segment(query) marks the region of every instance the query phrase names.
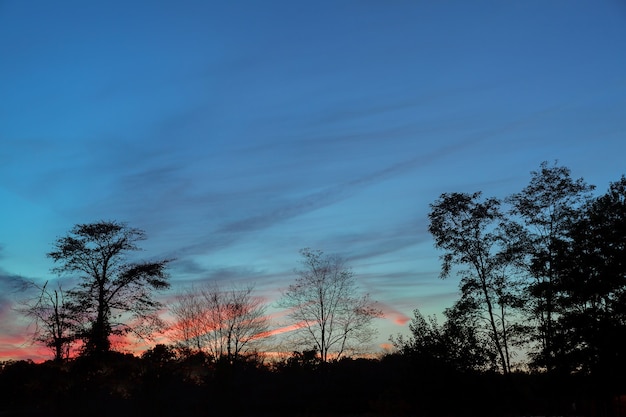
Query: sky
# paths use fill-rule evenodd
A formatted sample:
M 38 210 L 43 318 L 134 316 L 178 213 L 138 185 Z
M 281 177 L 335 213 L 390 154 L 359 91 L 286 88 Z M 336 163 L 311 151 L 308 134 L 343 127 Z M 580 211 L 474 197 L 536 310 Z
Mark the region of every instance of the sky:
M 278 317 L 275 304 L 282 291 L 295 280 L 301 249 L 307 247 L 343 256 L 354 272 L 360 289 L 378 302 L 386 317 L 376 321 L 378 350 L 394 334 L 407 332 L 407 322 L 416 307 L 426 314 L 439 314 L 457 298 L 458 278 L 439 279 L 439 255 L 427 230 L 429 205 L 443 192 L 480 192 L 497 198 L 522 190 L 542 161 L 556 161 L 603 192 L 626 171 L 626 3 L 617 0 L 443 1 L 116 1 L 0 1 L 0 360 L 51 357 L 28 341 L 27 324 L 16 311 L 22 282 L 54 280 L 52 261 L 46 257 L 56 239 L 65 235 L 75 224 L 112 219 L 145 230 L 144 259 L 174 258 L 170 268 L 172 291 L 207 282 L 252 284 Z

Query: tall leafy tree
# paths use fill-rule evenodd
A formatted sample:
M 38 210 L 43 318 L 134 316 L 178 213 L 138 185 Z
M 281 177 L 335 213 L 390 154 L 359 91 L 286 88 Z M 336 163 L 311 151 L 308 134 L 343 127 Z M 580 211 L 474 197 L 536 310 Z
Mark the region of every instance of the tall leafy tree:
M 489 334 L 503 373 L 509 373 L 511 366 L 510 360 L 511 354 L 510 349 L 512 328 L 511 323 L 513 316 L 509 310 L 515 306 L 510 289 L 506 268 L 510 260 L 508 249 L 499 229 L 503 216 L 500 210 L 500 200 L 493 198 L 482 199 L 480 192 L 472 194 L 462 193 L 443 193 L 438 200 L 431 204 L 429 231 L 434 237 L 436 247 L 446 252 L 441 256 L 442 264 L 441 278 L 447 278 L 455 266 L 459 267 L 458 273 L 461 277 L 460 285 L 463 299 L 477 298 L 484 309 Z
M 561 339 L 566 356 L 565 360 L 569 370 L 577 370 L 596 375 L 607 381 L 626 371 L 626 356 L 622 347 L 626 341 L 626 176 L 619 181 L 611 184 L 607 193 L 593 200 L 585 209 L 582 216 L 571 226 L 569 234 L 569 244 L 563 249 L 563 276 L 559 284 L 559 302 L 562 308 L 558 323 L 563 335 Z
M 368 295 L 359 296 L 353 273 L 338 256 L 326 255 L 321 251 L 308 249 L 300 250 L 302 257 L 302 269 L 296 271 L 298 275 L 295 283 L 289 286 L 279 301 L 279 305 L 289 310 L 288 315 L 295 327 L 296 344 L 306 349 L 313 347 L 318 351 L 323 362 L 333 359 L 338 359 L 348 351 L 355 349 L 371 340 L 375 332 L 372 326 L 372 320 L 383 315 Z
M 168 277 L 166 273 L 167 260 L 152 262 L 133 262 L 128 259 L 128 253 L 139 250 L 137 243 L 146 238 L 143 231 L 115 221 L 100 221 L 89 224 L 79 224 L 73 227 L 69 233 L 55 242 L 54 250 L 47 254 L 58 265 L 52 270 L 59 274 L 78 275 L 79 283 L 67 293 L 74 305 L 78 307 L 84 320 L 84 328 L 77 335 L 84 340 L 86 353 L 99 354 L 109 351 L 111 347 L 110 336 L 133 333 L 141 337 L 149 337 L 152 332 L 162 325 L 157 313 L 162 305 L 153 298 L 153 291 L 169 288 Z
M 527 288 L 528 298 L 527 308 L 530 317 L 537 322 L 535 338 L 539 343 L 539 351 L 535 353 L 535 364 L 553 370 L 556 364 L 555 340 L 558 336 L 555 324 L 558 317 L 559 304 L 557 298 L 558 285 L 563 276 L 562 258 L 559 254 L 569 242 L 568 231 L 581 212 L 580 210 L 590 198 L 590 194 L 594 187 L 586 184 L 582 178 L 572 179 L 569 168 L 542 162 L 539 171 L 532 171 L 530 183 L 520 192 L 512 195 L 507 199 L 511 206 L 510 216 L 519 224 L 518 233 L 523 236 L 517 239 L 525 244 L 519 247 L 524 256 L 523 268 L 530 278 Z

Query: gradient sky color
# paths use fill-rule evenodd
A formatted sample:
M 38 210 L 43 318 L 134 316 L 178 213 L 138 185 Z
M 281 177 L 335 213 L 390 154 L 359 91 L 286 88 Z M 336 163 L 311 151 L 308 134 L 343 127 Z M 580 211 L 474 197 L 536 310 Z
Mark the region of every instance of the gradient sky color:
M 356 272 L 361 288 L 381 303 L 387 318 L 378 321 L 380 345 L 392 334 L 406 331 L 406 321 L 416 306 L 426 313 L 439 313 L 456 299 L 458 279 L 439 280 L 438 254 L 426 229 L 429 206 L 442 192 L 482 190 L 486 195 L 502 196 L 521 190 L 542 161 L 558 161 L 603 192 L 626 171 L 626 3 L 620 0 L 536 1 L 109 1 L 105 2 L 0 0 L 0 358 L 40 357 L 27 342 L 24 324 L 14 310 L 21 281 L 54 279 L 46 255 L 54 241 L 76 224 L 112 218 L 148 232 L 142 256 L 176 258 L 171 269 L 173 287 L 214 280 L 252 283 L 271 304 L 294 278 L 300 248 L 309 247 L 343 255 Z

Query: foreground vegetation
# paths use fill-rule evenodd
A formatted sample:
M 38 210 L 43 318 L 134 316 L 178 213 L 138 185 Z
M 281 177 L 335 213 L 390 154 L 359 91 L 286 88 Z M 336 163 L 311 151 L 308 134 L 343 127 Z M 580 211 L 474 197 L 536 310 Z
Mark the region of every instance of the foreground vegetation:
M 252 358 L 235 363 L 216 362 L 203 355 L 180 356 L 170 347 L 158 345 L 141 357 L 111 352 L 105 358 L 81 357 L 62 364 L 52 361 L 40 364 L 24 361 L 4 363 L 0 375 L 0 415 L 63 416 L 298 416 L 469 416 L 577 415 L 594 416 L 625 416 L 626 410 L 620 408 L 615 395 L 609 391 L 606 382 L 589 376 L 558 375 L 543 373 L 513 373 L 506 375 L 493 372 L 462 371 L 424 355 L 394 354 L 377 359 L 345 359 L 334 362 L 322 363 L 313 352 L 300 352 L 280 362 L 268 364 Z M 623 383 L 613 389 L 626 388 Z

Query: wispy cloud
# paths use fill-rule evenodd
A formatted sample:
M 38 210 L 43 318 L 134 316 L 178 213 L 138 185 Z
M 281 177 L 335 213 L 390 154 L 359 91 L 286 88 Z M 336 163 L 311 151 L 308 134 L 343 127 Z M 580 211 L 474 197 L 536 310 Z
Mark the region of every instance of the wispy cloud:
M 0 270 L 0 360 L 11 359 L 25 359 L 42 360 L 47 358 L 48 354 L 47 349 L 43 348 L 32 343 L 32 334 L 30 333 L 29 322 L 17 309 L 28 295 L 27 290 L 30 286 L 29 282 L 26 278 Z

